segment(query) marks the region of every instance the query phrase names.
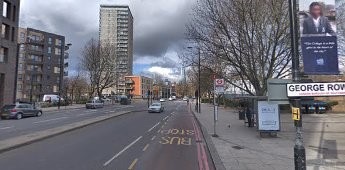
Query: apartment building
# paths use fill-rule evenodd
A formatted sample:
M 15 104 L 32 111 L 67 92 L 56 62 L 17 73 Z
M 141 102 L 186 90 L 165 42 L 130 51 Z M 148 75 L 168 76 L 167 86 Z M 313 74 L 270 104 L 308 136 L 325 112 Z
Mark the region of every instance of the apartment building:
M 19 18 L 20 0 L 0 0 L 1 10 L 2 17 L 0 17 L 1 24 L 0 51 L 0 107 L 6 104 L 10 104 L 14 103 L 15 99 L 15 93 L 17 57 L 17 37 Z
M 147 95 L 150 90 L 150 93 L 153 89 L 153 79 L 143 76 L 125 76 L 126 91 L 126 95 L 130 95 L 135 98 L 147 98 Z
M 66 74 L 65 70 L 68 65 L 65 61 L 69 56 L 65 53 L 65 37 L 63 36 L 30 28 L 19 28 L 18 41 L 19 46 L 18 59 L 17 88 L 16 99 L 22 101 L 38 101 L 42 100 L 44 94 L 59 94 L 59 90 L 62 86 L 64 73 Z
M 101 44 L 104 43 L 110 44 L 112 46 L 116 49 L 117 65 L 116 73 L 118 74 L 118 78 L 116 87 L 105 91 L 111 91 L 117 94 L 123 94 L 126 92 L 125 87 L 125 76 L 132 75 L 133 71 L 133 17 L 129 6 L 113 5 L 100 5 L 100 27 L 99 36 Z

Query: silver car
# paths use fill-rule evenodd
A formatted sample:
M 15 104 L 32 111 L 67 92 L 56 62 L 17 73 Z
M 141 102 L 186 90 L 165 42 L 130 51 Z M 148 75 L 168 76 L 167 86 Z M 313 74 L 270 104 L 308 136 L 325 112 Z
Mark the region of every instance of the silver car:
M 104 107 L 104 103 L 102 101 L 98 100 L 91 100 L 87 102 L 86 105 L 86 109 L 90 109 L 103 108 Z
M 18 120 L 23 118 L 24 117 L 28 117 L 35 116 L 39 117 L 43 114 L 42 110 L 38 109 L 35 108 L 32 104 L 22 103 L 16 103 L 18 104 L 9 105 L 5 105 L 2 109 L 1 107 L 0 113 L 1 119 L 13 119 L 13 118 Z
M 164 108 L 161 103 L 154 103 L 149 107 L 148 112 L 151 113 L 160 113 L 164 111 Z

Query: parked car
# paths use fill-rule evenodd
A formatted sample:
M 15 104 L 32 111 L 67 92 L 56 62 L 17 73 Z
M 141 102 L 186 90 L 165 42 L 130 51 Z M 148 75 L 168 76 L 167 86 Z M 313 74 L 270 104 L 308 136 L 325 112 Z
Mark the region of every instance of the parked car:
M 150 106 L 148 110 L 149 113 L 154 113 L 152 112 L 159 113 L 160 113 L 164 111 L 164 108 L 161 103 L 154 103 L 151 105 Z
M 44 95 L 43 98 L 43 102 L 56 103 L 58 103 L 60 98 L 61 101 L 65 101 L 64 100 L 61 96 L 61 100 L 59 95 Z
M 1 119 L 17 119 L 17 120 L 21 119 L 25 117 L 31 117 L 35 116 L 39 117 L 43 114 L 42 110 L 35 108 L 32 104 L 24 103 L 19 103 L 11 105 L 6 105 L 1 108 L 0 113 Z
M 104 107 L 104 103 L 102 101 L 98 100 L 91 100 L 87 102 L 86 105 L 86 109 L 90 109 L 103 108 Z
M 183 101 L 185 101 L 189 100 L 189 99 L 186 95 L 183 99 Z
M 131 100 L 126 96 L 121 96 L 120 100 L 120 104 L 123 105 L 130 105 L 131 104 Z
M 173 101 L 173 98 L 171 97 L 170 96 L 169 101 Z
M 163 97 L 162 99 L 161 97 L 160 102 L 165 102 L 166 101 Z

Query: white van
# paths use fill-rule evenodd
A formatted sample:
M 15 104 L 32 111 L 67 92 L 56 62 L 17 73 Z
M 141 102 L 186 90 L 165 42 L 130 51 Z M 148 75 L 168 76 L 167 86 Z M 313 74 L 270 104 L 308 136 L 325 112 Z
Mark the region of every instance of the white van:
M 43 102 L 47 102 L 58 103 L 59 101 L 60 96 L 56 95 L 44 95 L 43 98 Z M 64 101 L 63 97 L 62 99 L 61 97 L 61 101 Z

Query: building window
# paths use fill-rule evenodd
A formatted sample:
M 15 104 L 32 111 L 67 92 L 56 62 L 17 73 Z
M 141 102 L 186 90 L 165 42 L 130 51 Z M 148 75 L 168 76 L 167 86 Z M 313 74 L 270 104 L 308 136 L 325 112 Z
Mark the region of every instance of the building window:
M 20 63 L 18 66 L 19 71 L 23 71 L 23 64 Z
M 35 51 L 40 51 L 40 47 L 36 45 L 31 45 L 31 49 Z
M 2 25 L 1 32 L 1 37 L 5 39 L 9 40 L 10 30 L 10 26 L 6 24 L 3 23 Z
M 22 84 L 18 84 L 18 91 L 22 91 L 23 87 L 23 85 Z
M 59 74 L 60 72 L 60 68 L 58 67 L 54 67 L 54 72 L 55 74 Z
M 8 48 L 2 47 L 0 49 L 0 63 L 4 63 L 7 62 L 8 52 Z
M 61 55 L 61 49 L 59 48 L 55 48 L 55 55 Z
M 61 46 L 62 45 L 62 41 L 60 39 L 56 39 L 55 42 L 56 47 L 57 46 Z
M 25 41 L 25 33 L 24 32 L 20 32 L 20 41 L 23 42 Z
M 11 36 L 12 34 L 11 41 L 14 42 L 15 40 L 16 32 L 14 27 L 12 27 Z
M 46 69 L 51 70 L 51 66 L 50 65 L 46 67 L 48 68 Z
M 16 21 L 17 14 L 16 16 L 17 13 L 17 9 L 16 6 L 13 6 L 13 16 L 12 20 L 15 21 Z
M 47 56 L 47 58 L 50 62 L 51 59 L 51 56 Z
M 23 80 L 23 75 L 22 74 L 18 74 L 18 80 L 21 81 Z
M 52 52 L 52 48 L 50 47 L 48 47 L 48 53 L 51 54 Z
M 47 75 L 47 80 L 50 80 L 50 75 Z
M 52 44 L 52 38 L 50 36 L 48 39 L 48 44 Z
M 5 1 L 3 1 L 3 17 L 8 18 L 12 17 L 11 16 L 11 4 L 9 2 Z

